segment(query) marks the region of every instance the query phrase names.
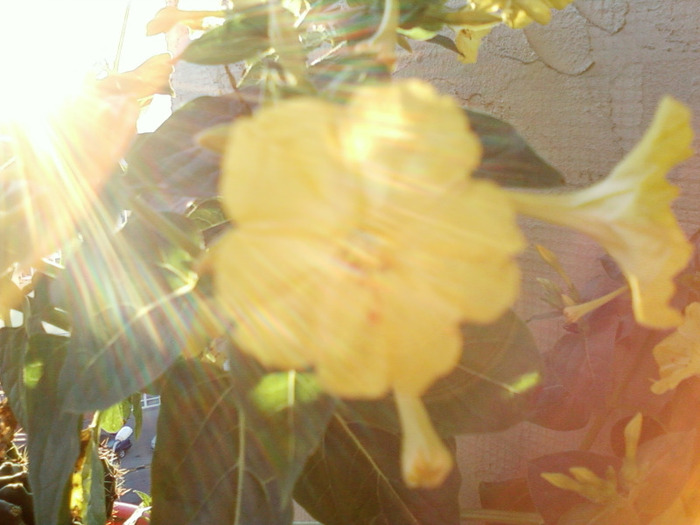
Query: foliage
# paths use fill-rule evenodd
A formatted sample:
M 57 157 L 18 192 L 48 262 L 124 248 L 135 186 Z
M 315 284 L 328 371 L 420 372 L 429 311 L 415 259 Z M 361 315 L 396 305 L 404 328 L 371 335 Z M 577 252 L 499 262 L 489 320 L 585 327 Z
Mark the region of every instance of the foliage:
M 323 524 L 457 524 L 465 515 L 510 523 L 666 524 L 687 522 L 700 510 L 691 503 L 699 487 L 697 413 L 700 380 L 692 373 L 663 396 L 651 391 L 649 378 L 657 377 L 658 345 L 675 325 L 675 316 L 653 317 L 699 301 L 697 246 L 680 237 L 669 207 L 674 191 L 664 180 L 666 171 L 689 155 L 689 118 L 679 103 L 667 100 L 640 144 L 604 185 L 594 187 L 595 203 L 626 192 L 615 182 L 626 177 L 630 187 L 643 190 L 650 233 L 621 256 L 616 243 L 601 264 L 601 276 L 579 292 L 551 253 L 545 256 L 564 282 L 542 281 L 556 314 L 569 316 L 565 332 L 553 348 L 540 352 L 527 324 L 512 311 L 514 298 L 488 296 L 487 274 L 506 287 L 505 268 L 517 275 L 515 255 L 523 243 L 514 216 L 545 206 L 548 211 L 529 214 L 586 231 L 580 209 L 592 210 L 582 192 L 547 200 L 530 190 L 564 186 L 563 176 L 536 153 L 513 127 L 493 116 L 463 107 L 416 83 L 389 90 L 396 46 L 417 39 L 448 47 L 464 59 L 472 54 L 457 37 L 504 23 L 514 28 L 548 21 L 551 8 L 563 9 L 569 1 L 474 1 L 455 9 L 443 1 L 353 0 L 340 10 L 334 1 L 241 2 L 234 10 L 189 13 L 168 6 L 148 28 L 153 33 L 183 24 L 202 32 L 176 59 L 206 65 L 241 64 L 245 73 L 232 81 L 231 94 L 196 98 L 173 113 L 156 131 L 136 137 L 118 155 L 124 161 L 87 162 L 95 155 L 83 133 L 73 148 L 83 148 L 84 163 L 67 163 L 80 198 L 52 204 L 48 219 L 31 207 L 36 181 L 50 176 L 42 151 L 9 132 L 0 167 L 15 192 L 30 187 L 19 201 L 9 189 L 1 204 L 7 241 L 2 247 L 0 381 L 13 412 L 27 435 L 28 477 L 37 525 L 62 525 L 78 521 L 95 525 L 105 522 L 104 464 L 98 453 L 100 428 L 113 433 L 133 413 L 139 422 L 139 396 L 144 391 L 162 396 L 152 479 L 152 524 L 291 524 L 294 500 Z M 414 179 L 392 179 L 408 155 L 424 172 L 411 173 L 425 194 L 451 197 L 486 187 L 493 200 L 479 203 L 491 214 L 462 225 L 475 246 L 487 246 L 461 282 L 440 283 L 440 271 L 425 272 L 441 300 L 420 302 L 433 288 L 422 282 L 402 281 L 418 304 L 400 305 L 414 316 L 395 321 L 385 338 L 364 336 L 384 319 L 380 306 L 366 314 L 367 321 L 320 342 L 318 329 L 335 321 L 310 319 L 313 302 L 284 304 L 291 321 L 271 314 L 275 301 L 288 298 L 283 291 L 304 285 L 293 248 L 279 253 L 272 275 L 286 277 L 276 289 L 256 274 L 270 259 L 249 260 L 238 288 L 251 291 L 252 311 L 223 296 L 221 266 L 243 268 L 245 251 L 221 252 L 226 240 L 247 231 L 270 235 L 272 220 L 261 225 L 248 217 L 273 202 L 292 210 L 284 235 L 309 242 L 291 220 L 319 204 L 343 211 L 350 184 L 331 202 L 292 202 L 297 178 L 359 181 L 369 187 L 388 170 L 390 184 Z M 459 435 L 502 431 L 524 421 L 555 430 L 589 429 L 580 449 L 533 458 L 526 477 L 481 485 L 482 510 L 459 509 L 460 470 L 451 468 Z M 271 174 L 290 188 L 280 199 L 274 185 L 243 187 L 245 158 L 231 158 L 231 138 L 239 120 L 258 132 L 255 122 L 291 101 L 319 109 L 304 129 L 331 122 L 333 141 L 320 131 L 311 156 L 297 155 L 289 145 L 309 145 L 295 128 L 266 128 L 250 140 L 273 145 L 251 170 L 255 182 L 264 181 L 270 164 L 287 170 Z M 386 371 L 359 370 L 344 385 L 327 379 L 324 370 L 358 365 L 333 356 L 330 346 L 353 347 L 358 339 L 378 343 L 358 349 L 375 358 L 382 342 L 414 331 L 409 320 L 441 317 L 422 332 L 438 327 L 458 342 L 454 360 L 446 359 L 447 349 L 424 344 L 384 345 Z M 146 104 L 149 95 L 163 90 L 163 61 L 130 75 L 94 82 L 92 98 Z M 431 240 L 455 225 L 421 203 L 414 194 L 395 205 L 401 219 L 431 217 L 420 233 Z M 352 254 L 335 262 L 372 283 L 372 300 L 385 291 L 377 270 L 363 266 L 373 255 L 339 239 L 336 244 Z M 642 279 L 625 264 L 658 240 L 657 253 L 672 254 L 675 262 Z M 674 300 L 658 299 L 641 317 L 621 286 L 629 286 L 635 295 L 671 289 L 677 284 Z M 375 96 L 389 102 L 386 129 L 356 116 Z M 517 233 L 506 256 L 495 251 L 505 240 L 485 235 L 501 222 Z M 343 158 L 343 150 L 362 143 L 363 134 L 372 134 L 365 165 Z M 308 337 L 297 353 L 276 347 L 270 334 Z M 446 146 L 461 137 L 476 153 L 464 161 Z M 604 428 L 611 428 L 610 454 L 590 450 Z M 332 312 L 344 320 L 355 297 L 348 293 Z M 231 204 L 241 195 L 252 195 L 247 217 Z M 423 369 L 429 378 L 421 382 L 392 371 Z M 251 350 L 246 327 L 272 348 Z M 108 135 L 114 123 L 95 119 L 93 134 Z M 639 164 L 660 166 L 651 176 L 631 174 Z M 369 245 L 386 239 L 368 229 L 359 236 Z M 440 374 L 426 371 L 441 358 L 450 364 Z M 601 217 L 604 232 L 615 230 L 617 218 Z M 32 272 L 31 282 L 18 286 L 12 276 Z M 674 143 L 674 154 L 661 153 L 660 138 Z M 61 264 L 46 261 L 56 247 L 61 249 Z M 379 217 L 389 223 L 394 211 L 377 207 Z M 462 260 L 439 267 L 456 275 Z M 397 154 L 398 131 L 410 137 Z M 441 263 L 459 251 L 431 255 Z M 464 299 L 470 289 L 481 290 L 472 303 Z M 459 172 L 443 185 L 447 166 Z M 132 121 L 119 127 L 130 140 Z M 357 123 L 356 141 L 343 141 Z M 324 276 L 320 263 L 312 279 Z

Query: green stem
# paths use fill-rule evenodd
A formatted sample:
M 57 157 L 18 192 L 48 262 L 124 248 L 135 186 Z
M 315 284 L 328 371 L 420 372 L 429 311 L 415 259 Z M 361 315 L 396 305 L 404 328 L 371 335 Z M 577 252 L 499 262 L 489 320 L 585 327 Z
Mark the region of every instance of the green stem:
M 539 513 L 534 513 L 498 510 L 484 509 L 467 509 L 461 511 L 460 515 L 461 521 L 478 521 L 497 522 L 507 524 L 544 525 L 545 522 Z

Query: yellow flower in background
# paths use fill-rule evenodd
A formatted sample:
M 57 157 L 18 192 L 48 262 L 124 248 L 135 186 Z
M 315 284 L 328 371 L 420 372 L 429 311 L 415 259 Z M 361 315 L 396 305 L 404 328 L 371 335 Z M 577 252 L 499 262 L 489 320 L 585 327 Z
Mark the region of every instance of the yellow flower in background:
M 493 322 L 516 300 L 520 273 L 513 258 L 524 246 L 508 197 L 491 182 L 469 179 L 469 173 L 480 163 L 481 147 L 477 136 L 470 131 L 464 114 L 454 100 L 437 94 L 429 84 L 414 80 L 384 86 L 359 88 L 348 106 L 339 106 L 318 99 L 296 98 L 265 109 L 233 124 L 223 161 L 220 192 L 226 213 L 236 225 L 213 249 L 216 293 L 236 322 L 234 337 L 242 348 L 269 366 L 288 368 L 314 367 L 324 388 L 335 395 L 352 398 L 378 398 L 393 390 L 404 431 L 403 460 L 404 477 L 411 486 L 438 486 L 451 469 L 452 459 L 432 427 L 420 397 L 435 379 L 451 371 L 461 355 L 460 321 Z
M 476 63 L 478 56 L 478 52 L 482 39 L 490 33 L 491 27 L 477 29 L 463 28 L 458 31 L 455 37 L 455 44 L 460 53 L 459 61 L 466 63 Z
M 478 9 L 489 12 L 499 12 L 504 22 L 514 28 L 521 28 L 526 26 L 534 21 L 540 24 L 547 25 L 551 19 L 551 9 L 563 9 L 574 0 L 474 0 L 470 3 Z
M 635 316 L 639 323 L 654 328 L 667 328 L 679 325 L 683 317 L 669 303 L 675 289 L 673 279 L 686 265 L 693 252 L 670 207 L 679 190 L 664 178 L 669 170 L 691 155 L 692 130 L 690 126 L 690 111 L 683 105 L 668 96 L 662 100 L 651 125 L 640 142 L 614 169 L 608 177 L 588 188 L 564 194 L 536 194 L 520 192 L 509 192 L 516 209 L 523 214 L 581 231 L 598 241 L 617 262 L 627 279 L 630 288 Z
M 651 390 L 656 394 L 662 394 L 677 387 L 683 380 L 700 374 L 700 303 L 695 302 L 690 304 L 686 309 L 684 322 L 673 333 L 657 344 L 653 351 L 654 356 L 659 368 L 660 379 L 652 385 Z

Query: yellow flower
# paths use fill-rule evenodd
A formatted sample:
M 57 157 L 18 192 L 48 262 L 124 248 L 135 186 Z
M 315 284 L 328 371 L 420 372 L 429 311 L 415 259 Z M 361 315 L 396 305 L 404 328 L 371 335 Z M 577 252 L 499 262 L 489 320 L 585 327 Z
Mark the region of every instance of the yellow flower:
M 657 344 L 653 351 L 654 356 L 659 368 L 660 379 L 652 384 L 651 391 L 657 394 L 661 394 L 677 387 L 683 380 L 700 374 L 700 303 L 694 302 L 686 307 L 684 323 L 673 333 Z
M 234 337 L 242 348 L 269 366 L 288 368 L 314 367 L 324 389 L 336 395 L 353 398 L 376 398 L 394 390 L 404 430 L 404 471 L 410 484 L 417 486 L 436 486 L 449 473 L 449 454 L 436 436 L 419 398 L 431 383 L 455 367 L 461 352 L 460 321 L 488 323 L 497 319 L 514 301 L 519 287 L 519 271 L 513 259 L 524 244 L 506 195 L 492 183 L 468 178 L 481 159 L 480 140 L 471 132 L 461 109 L 452 99 L 438 95 L 428 84 L 415 80 L 382 86 L 359 88 L 348 106 L 339 106 L 318 99 L 299 98 L 281 102 L 233 125 L 223 160 L 220 190 L 225 211 L 236 225 L 212 251 L 216 293 L 236 322 Z
M 490 33 L 491 27 L 472 29 L 464 27 L 458 31 L 455 38 L 455 44 L 460 53 L 460 61 L 467 63 L 476 63 L 478 56 L 478 52 L 482 39 Z
M 473 0 L 471 3 L 481 10 L 500 13 L 503 21 L 513 28 L 521 28 L 526 26 L 534 21 L 540 24 L 547 25 L 551 19 L 551 8 L 563 9 L 574 0 Z
M 674 165 L 691 156 L 692 130 L 690 126 L 690 111 L 684 106 L 668 96 L 662 100 L 651 125 L 640 142 L 617 166 L 607 178 L 585 189 L 564 194 L 539 195 L 521 192 L 510 192 L 514 204 L 519 212 L 544 220 L 576 229 L 596 239 L 618 263 L 626 277 L 631 291 L 635 317 L 639 323 L 654 328 L 668 328 L 679 325 L 682 317 L 669 303 L 675 289 L 673 279 L 686 265 L 691 255 L 692 249 L 671 210 L 671 203 L 679 191 L 665 179 L 665 175 Z
M 226 17 L 226 11 L 188 11 L 179 9 L 174 6 L 167 6 L 158 11 L 154 17 L 147 25 L 146 32 L 147 36 L 152 36 L 169 31 L 178 24 L 182 24 L 194 30 L 201 30 L 206 28 L 206 23 L 207 19 L 216 19 Z

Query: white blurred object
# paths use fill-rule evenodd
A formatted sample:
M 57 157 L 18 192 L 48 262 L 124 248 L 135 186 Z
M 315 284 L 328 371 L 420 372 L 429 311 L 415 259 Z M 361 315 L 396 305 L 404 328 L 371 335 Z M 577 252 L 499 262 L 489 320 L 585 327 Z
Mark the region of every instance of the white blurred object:
M 115 443 L 125 441 L 130 438 L 133 433 L 133 429 L 129 426 L 125 425 L 117 432 L 114 439 Z

